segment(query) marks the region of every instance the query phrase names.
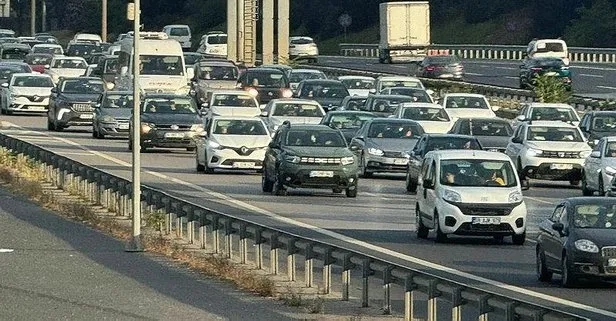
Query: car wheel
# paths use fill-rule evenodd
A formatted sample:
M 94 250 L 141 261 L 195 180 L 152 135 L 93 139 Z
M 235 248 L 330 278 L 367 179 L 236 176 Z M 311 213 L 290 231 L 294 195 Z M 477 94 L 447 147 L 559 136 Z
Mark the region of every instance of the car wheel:
M 373 173 L 368 171 L 366 168 L 366 162 L 365 157 L 362 156 L 361 161 L 361 176 L 364 178 L 371 178 Z
M 571 186 L 579 186 L 580 182 L 580 180 L 570 180 L 569 182 Z
M 95 127 L 93 127 L 92 132 L 92 137 L 95 138 L 99 138 Z
M 598 192 L 599 196 L 605 196 L 606 192 L 605 191 L 604 183 L 603 182 L 602 173 L 599 173 L 600 178 L 599 176 L 598 187 Z
M 421 219 L 420 214 L 419 208 L 417 206 L 416 211 L 416 234 L 417 238 L 423 239 L 427 238 L 429 233 L 429 229 L 424 225 Z
M 346 196 L 350 198 L 355 198 L 357 195 L 357 187 L 356 185 L 353 189 L 349 188 L 348 187 L 345 191 Z
M 440 227 L 440 222 L 438 214 L 438 212 L 435 212 L 434 218 L 435 220 L 436 240 L 437 243 L 443 243 L 447 241 L 447 234 L 443 233 Z
M 338 194 L 342 193 L 342 189 L 340 188 L 333 188 L 332 191 L 334 194 Z
M 214 169 L 208 166 L 208 159 L 207 154 L 205 154 L 204 161 L 204 172 L 207 174 L 212 174 L 214 173 Z
M 548 270 L 546 265 L 545 264 L 545 255 L 539 247 L 536 252 L 536 273 L 538 280 L 543 282 L 547 282 L 551 281 L 553 274 L 553 273 Z
M 273 193 L 278 196 L 283 196 L 287 195 L 287 191 L 282 181 L 281 180 L 278 170 L 276 170 L 275 177 L 273 184 Z
M 526 232 L 521 233 L 523 234 L 516 234 L 512 235 L 512 243 L 515 245 L 523 245 L 525 242 L 526 236 Z
M 50 131 L 55 131 L 55 126 L 53 122 L 48 118 L 47 123 L 47 129 Z
M 0 107 L 0 114 L 5 115 L 6 114 L 6 110 L 4 108 Z
M 128 150 L 131 151 L 133 150 L 133 143 L 131 139 L 129 139 L 128 142 Z
M 526 188 L 529 189 L 530 187 L 530 183 L 528 179 L 522 173 L 523 170 L 521 165 L 521 161 L 518 157 L 517 166 L 516 165 L 518 174 L 521 186 Z
M 407 192 L 415 193 L 417 190 L 417 181 L 412 178 L 408 172 L 407 171 L 406 180 L 406 188 Z
M 262 191 L 267 193 L 271 193 L 273 190 L 273 182 L 267 178 L 267 171 L 264 169 L 262 173 Z
M 561 283 L 563 287 L 572 287 L 575 283 L 575 278 L 571 273 L 571 272 L 569 268 L 569 264 L 568 259 L 566 254 L 564 254 L 562 260 L 562 265 L 561 269 L 562 273 Z
M 203 172 L 205 169 L 204 165 L 200 164 L 197 156 L 195 157 L 196 161 L 196 171 L 199 172 Z
M 195 151 L 196 147 L 187 147 L 186 150 L 190 152 Z
M 583 196 L 591 196 L 593 195 L 593 191 L 590 189 L 588 187 L 585 174 L 582 177 L 581 188 Z

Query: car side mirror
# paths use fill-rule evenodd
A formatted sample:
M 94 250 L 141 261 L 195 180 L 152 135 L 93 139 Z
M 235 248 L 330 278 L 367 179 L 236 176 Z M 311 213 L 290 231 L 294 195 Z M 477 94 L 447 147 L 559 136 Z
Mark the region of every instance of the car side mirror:
M 8 88 L 9 86 L 9 84 L 7 83 L 2 83 L 0 86 L 2 86 L 4 88 Z
M 357 145 L 351 145 L 350 144 L 349 149 L 353 152 L 359 151 L 360 147 Z
M 55 87 L 51 89 L 51 93 L 57 93 L 58 91 L 56 87 Z
M 422 185 L 425 189 L 433 189 L 434 187 L 434 183 L 432 179 L 424 179 Z
M 561 236 L 565 236 L 566 234 L 566 232 L 564 228 L 564 224 L 559 222 L 555 223 L 553 223 L 552 226 L 553 230 L 557 231 Z
M 599 151 L 592 151 L 590 155 L 590 157 L 595 158 L 600 158 L 601 156 L 601 152 Z
M 266 111 L 264 111 L 260 113 L 260 116 L 263 117 L 267 117 L 268 116 L 268 112 Z
M 517 137 L 515 137 L 511 139 L 511 142 L 514 143 L 521 144 L 522 142 L 522 140 Z
M 520 115 L 515 118 L 519 121 L 525 121 L 526 119 L 527 118 L 523 115 Z

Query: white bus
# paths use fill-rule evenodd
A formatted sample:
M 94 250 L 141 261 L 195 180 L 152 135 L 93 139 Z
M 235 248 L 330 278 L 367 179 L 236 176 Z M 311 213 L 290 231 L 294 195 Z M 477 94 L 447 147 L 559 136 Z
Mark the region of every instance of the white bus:
M 180 43 L 173 39 L 169 39 L 165 33 L 157 32 L 142 32 L 139 40 L 140 62 L 140 72 L 139 81 L 141 91 L 146 92 L 184 94 L 188 94 L 190 89 L 189 85 L 189 80 L 186 74 L 183 52 Z M 126 37 L 121 43 L 118 61 L 119 65 L 119 73 L 116 85 L 117 90 L 132 90 L 133 86 L 133 37 Z

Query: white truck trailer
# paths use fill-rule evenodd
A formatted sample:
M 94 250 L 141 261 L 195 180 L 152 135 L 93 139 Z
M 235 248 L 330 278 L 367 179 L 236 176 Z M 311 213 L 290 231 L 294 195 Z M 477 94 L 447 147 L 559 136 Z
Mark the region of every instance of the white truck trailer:
M 380 28 L 379 59 L 380 63 L 405 62 L 419 62 L 427 55 L 428 49 L 431 42 L 430 33 L 430 13 L 428 1 L 403 1 L 399 2 L 388 2 L 380 4 Z

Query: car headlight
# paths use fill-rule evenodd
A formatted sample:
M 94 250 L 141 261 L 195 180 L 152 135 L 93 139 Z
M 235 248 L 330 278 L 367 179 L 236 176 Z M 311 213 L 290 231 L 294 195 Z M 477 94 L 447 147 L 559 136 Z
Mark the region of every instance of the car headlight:
M 448 202 L 460 202 L 462 201 L 461 196 L 460 194 L 454 191 L 450 190 L 444 190 L 443 195 L 443 199 Z
M 348 165 L 353 164 L 355 160 L 354 161 L 354 157 L 350 156 L 352 157 L 343 157 L 341 160 L 341 164 L 344 165 Z
M 594 145 L 596 145 L 600 142 L 598 141 L 600 140 L 596 139 L 593 141 Z
M 287 155 L 286 157 L 285 155 L 285 160 L 288 162 L 296 164 L 300 162 L 300 157 L 293 155 Z
M 370 155 L 379 156 L 383 156 L 384 154 L 385 153 L 381 150 L 376 148 L 370 148 L 369 147 L 368 152 Z
M 222 146 L 220 144 L 214 141 L 209 141 L 208 144 L 209 147 L 213 149 L 218 149 Z
M 579 157 L 585 159 L 586 159 L 591 153 L 590 149 L 589 151 L 583 151 L 579 153 Z
M 518 191 L 514 191 L 509 194 L 508 201 L 510 203 L 517 203 L 522 201 L 523 199 L 523 198 L 522 194 Z
M 193 124 L 190 129 L 190 131 L 193 131 L 199 133 L 204 131 L 204 127 L 203 124 Z
M 101 122 L 111 123 L 116 121 L 115 120 L 114 117 L 113 117 L 109 115 L 106 115 L 101 118 Z
M 107 90 L 113 90 L 115 88 L 115 84 L 112 82 L 107 82 L 106 85 Z
M 543 151 L 541 150 L 530 148 L 527 151 L 527 156 L 533 157 L 537 157 L 542 155 Z
M 612 168 L 614 167 L 606 166 L 608 167 L 605 167 L 604 171 L 607 175 L 612 176 L 616 175 L 616 169 Z
M 153 129 L 155 128 L 155 124 L 149 123 L 141 123 L 141 133 L 147 134 L 148 133 Z
M 580 251 L 585 252 L 594 253 L 598 253 L 599 249 L 597 245 L 593 242 L 589 240 L 585 239 L 581 239 L 574 242 L 575 248 Z
M 282 97 L 285 98 L 291 98 L 293 95 L 292 91 L 288 89 L 284 88 L 286 89 L 282 89 Z

